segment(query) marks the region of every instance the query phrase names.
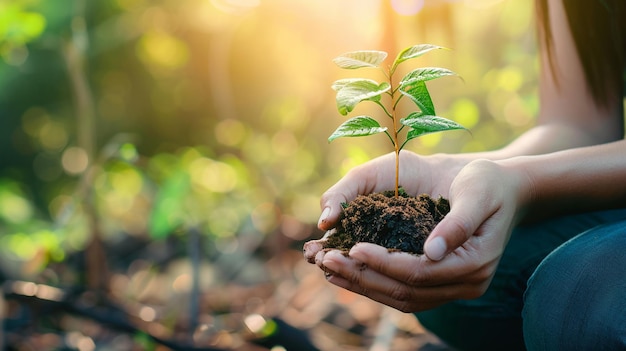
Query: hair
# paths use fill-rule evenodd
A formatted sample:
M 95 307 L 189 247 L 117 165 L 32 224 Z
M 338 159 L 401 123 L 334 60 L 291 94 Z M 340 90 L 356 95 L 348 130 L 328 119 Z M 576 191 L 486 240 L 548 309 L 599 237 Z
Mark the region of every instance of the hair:
M 571 31 L 582 66 L 589 89 L 594 99 L 598 104 L 606 106 L 617 98 L 621 99 L 624 89 L 624 76 L 626 44 L 626 0 L 562 0 Z M 549 62 L 552 66 L 553 51 L 553 41 L 550 20 L 548 2 L 553 0 L 536 0 L 539 40 L 543 42 L 541 48 L 547 51 Z

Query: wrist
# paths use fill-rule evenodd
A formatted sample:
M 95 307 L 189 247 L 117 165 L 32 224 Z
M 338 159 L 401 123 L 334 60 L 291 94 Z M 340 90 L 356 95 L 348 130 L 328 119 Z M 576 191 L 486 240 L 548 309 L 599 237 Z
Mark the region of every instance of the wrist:
M 503 171 L 503 177 L 506 177 L 513 185 L 512 190 L 515 194 L 516 200 L 517 213 L 516 217 L 518 221 L 527 216 L 531 208 L 535 207 L 537 200 L 537 192 L 536 177 L 532 170 L 532 156 L 520 156 L 496 161 L 493 161 L 500 166 Z

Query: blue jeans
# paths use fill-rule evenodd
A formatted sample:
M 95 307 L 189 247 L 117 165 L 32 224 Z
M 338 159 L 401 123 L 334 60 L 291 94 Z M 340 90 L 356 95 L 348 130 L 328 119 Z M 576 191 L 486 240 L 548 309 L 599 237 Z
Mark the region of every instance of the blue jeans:
M 458 300 L 435 309 L 415 314 L 422 324 L 451 346 L 460 350 L 518 350 L 597 349 L 600 345 L 615 348 L 626 340 L 626 209 L 561 217 L 530 225 L 519 226 L 513 232 L 491 283 L 484 295 L 474 300 Z

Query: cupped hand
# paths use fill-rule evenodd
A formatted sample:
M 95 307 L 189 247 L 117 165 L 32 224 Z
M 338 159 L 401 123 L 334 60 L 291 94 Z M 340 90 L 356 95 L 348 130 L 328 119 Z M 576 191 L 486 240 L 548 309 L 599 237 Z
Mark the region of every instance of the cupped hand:
M 341 203 L 348 203 L 359 195 L 366 195 L 372 193 L 393 190 L 395 186 L 395 154 L 391 153 L 372 160 L 364 164 L 354 168 L 338 182 L 323 194 L 320 203 L 322 211 L 318 224 L 318 228 L 327 232 L 323 239 L 309 241 L 304 246 L 304 256 L 309 262 L 314 263 L 316 254 L 322 249 L 324 241 L 336 224 L 342 211 Z M 471 159 L 458 155 L 436 155 L 424 157 L 408 151 L 401 151 L 400 156 L 400 166 L 399 183 L 408 194 L 415 196 L 422 194 L 428 194 L 434 197 L 442 196 L 447 198 L 451 183 L 458 173 Z
M 416 312 L 432 308 L 453 300 L 476 298 L 483 294 L 489 285 L 505 246 L 522 202 L 523 195 L 530 184 L 522 172 L 485 160 L 477 160 L 470 163 L 461 170 L 450 185 L 447 194 L 451 204 L 451 211 L 435 228 L 425 244 L 425 255 L 420 256 L 395 252 L 389 253 L 385 248 L 371 244 L 361 243 L 354 246 L 347 257 L 335 250 L 330 251 L 318 250 L 319 242 L 312 242 L 305 248 L 310 260 L 325 270 L 329 282 L 405 312 Z
M 328 230 L 334 227 L 342 210 L 341 203 L 348 202 L 360 195 L 366 195 L 372 193 L 393 190 L 395 186 L 395 153 L 389 153 L 354 168 L 345 176 L 322 195 L 320 206 L 322 210 L 318 225 L 321 230 Z M 445 155 L 423 156 L 407 151 L 400 151 L 400 160 L 399 184 L 408 194 L 416 196 L 424 193 L 435 197 L 442 196 L 447 197 L 451 183 L 457 174 L 470 160 L 458 155 Z

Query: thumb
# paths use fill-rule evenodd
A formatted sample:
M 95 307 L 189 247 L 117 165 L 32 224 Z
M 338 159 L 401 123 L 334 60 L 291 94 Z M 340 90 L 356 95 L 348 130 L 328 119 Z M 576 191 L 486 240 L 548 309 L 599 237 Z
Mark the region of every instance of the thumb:
M 481 219 L 483 214 L 477 209 L 476 202 L 473 205 L 460 202 L 451 208 L 451 210 L 434 229 L 427 239 L 424 245 L 424 252 L 427 257 L 434 261 L 438 261 L 444 258 L 448 254 L 466 242 L 476 231 L 482 221 L 476 219 Z
M 320 205 L 322 212 L 318 221 L 318 228 L 322 230 L 329 230 L 334 228 L 343 210 L 342 204 L 354 200 L 358 195 L 372 192 L 377 184 L 376 179 L 376 170 L 375 163 L 369 163 L 356 167 L 351 170 L 339 181 L 327 190 L 322 196 L 320 200 Z
M 320 201 L 320 206 L 322 211 L 318 221 L 318 229 L 326 231 L 334 228 L 342 212 L 342 204 L 350 201 L 358 195 L 358 191 L 352 187 L 350 183 L 346 184 L 340 181 L 323 194 Z

